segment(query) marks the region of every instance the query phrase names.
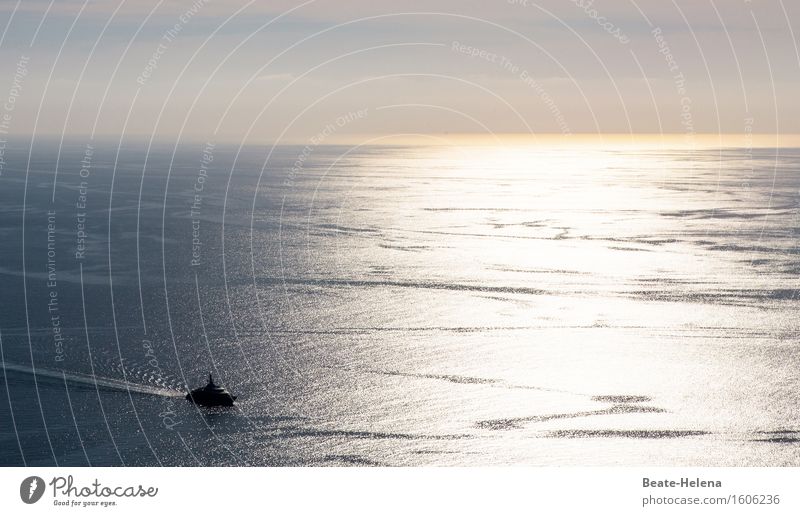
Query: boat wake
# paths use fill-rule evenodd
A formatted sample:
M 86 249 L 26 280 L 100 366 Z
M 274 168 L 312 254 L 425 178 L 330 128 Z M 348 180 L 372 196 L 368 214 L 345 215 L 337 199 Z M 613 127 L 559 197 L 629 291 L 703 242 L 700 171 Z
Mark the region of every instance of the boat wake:
M 5 362 L 0 364 L 0 372 L 4 373 L 8 371 L 36 376 L 37 379 L 56 379 L 75 386 L 108 390 L 133 392 L 141 394 L 168 397 L 181 397 L 186 394 L 176 389 L 152 386 L 117 379 L 64 371 L 40 368 L 33 368 L 26 366 Z

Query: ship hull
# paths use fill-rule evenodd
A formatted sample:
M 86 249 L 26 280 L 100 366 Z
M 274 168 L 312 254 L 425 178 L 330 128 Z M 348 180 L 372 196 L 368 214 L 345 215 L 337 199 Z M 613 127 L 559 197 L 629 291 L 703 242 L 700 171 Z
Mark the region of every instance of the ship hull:
M 192 391 L 186 395 L 186 399 L 196 404 L 206 406 L 233 406 L 236 397 L 226 393 L 224 394 L 219 394 L 209 395 L 201 390 L 200 392 L 196 391 Z

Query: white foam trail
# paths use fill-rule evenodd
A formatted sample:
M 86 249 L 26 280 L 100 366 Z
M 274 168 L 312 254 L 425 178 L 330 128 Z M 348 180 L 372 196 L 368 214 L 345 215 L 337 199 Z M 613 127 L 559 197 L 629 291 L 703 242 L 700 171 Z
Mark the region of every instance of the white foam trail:
M 0 372 L 5 370 L 28 374 L 34 374 L 38 377 L 52 378 L 72 383 L 105 389 L 127 391 L 143 394 L 171 397 L 179 397 L 185 394 L 180 391 L 166 388 L 162 388 L 151 386 L 110 378 L 87 375 L 78 373 L 73 373 L 57 370 L 50 370 L 37 367 L 35 370 L 29 367 L 5 362 L 0 365 Z

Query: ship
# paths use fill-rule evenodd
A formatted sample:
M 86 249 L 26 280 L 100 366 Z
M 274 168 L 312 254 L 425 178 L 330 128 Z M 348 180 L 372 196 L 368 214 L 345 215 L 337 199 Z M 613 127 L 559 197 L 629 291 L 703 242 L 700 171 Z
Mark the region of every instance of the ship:
M 211 373 L 209 373 L 207 385 L 193 390 L 186 394 L 186 399 L 196 404 L 206 406 L 233 406 L 237 397 L 232 395 L 223 387 L 215 384 Z

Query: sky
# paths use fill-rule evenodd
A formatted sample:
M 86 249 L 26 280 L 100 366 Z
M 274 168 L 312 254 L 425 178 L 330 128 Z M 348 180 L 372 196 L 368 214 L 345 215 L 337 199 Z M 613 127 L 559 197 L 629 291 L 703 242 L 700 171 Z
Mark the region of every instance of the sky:
M 287 0 L 0 0 L 0 101 L 0 131 L 11 136 L 90 138 L 151 137 L 172 141 L 225 141 L 255 143 L 333 143 L 353 138 L 416 135 L 531 133 L 571 135 L 623 133 L 673 134 L 690 138 L 702 134 L 800 134 L 800 52 L 800 3 L 787 0 L 411 0 L 312 0 L 304 2 Z

